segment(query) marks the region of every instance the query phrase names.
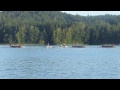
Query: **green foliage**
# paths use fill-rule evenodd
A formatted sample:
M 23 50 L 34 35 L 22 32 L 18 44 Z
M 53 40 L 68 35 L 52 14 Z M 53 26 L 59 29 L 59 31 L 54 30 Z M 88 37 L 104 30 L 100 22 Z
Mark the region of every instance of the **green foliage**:
M 0 12 L 0 43 L 29 43 L 38 44 L 36 43 L 43 44 L 47 44 L 48 42 L 51 44 L 62 44 L 64 43 L 69 44 L 73 44 L 77 43 L 82 44 L 97 44 L 112 43 L 119 44 L 120 42 L 120 15 L 114 15 L 88 16 L 72 15 L 60 12 L 61 11 L 2 11 L 4 12 Z

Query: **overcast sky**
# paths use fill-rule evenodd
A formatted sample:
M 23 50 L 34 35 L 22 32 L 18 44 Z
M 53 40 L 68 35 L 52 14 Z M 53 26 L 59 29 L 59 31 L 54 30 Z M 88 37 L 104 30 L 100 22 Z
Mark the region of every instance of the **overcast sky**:
M 78 14 L 82 16 L 93 15 L 91 16 L 99 15 L 103 15 L 107 14 L 114 15 L 120 15 L 120 11 L 61 11 L 64 12 L 75 15 Z

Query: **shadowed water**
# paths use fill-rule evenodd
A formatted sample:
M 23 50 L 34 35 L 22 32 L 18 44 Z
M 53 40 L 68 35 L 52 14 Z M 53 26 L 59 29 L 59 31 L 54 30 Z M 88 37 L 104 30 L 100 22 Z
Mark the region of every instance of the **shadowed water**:
M 47 48 L 43 46 L 27 46 L 24 48 L 10 48 L 9 46 L 5 45 L 4 45 L 0 47 L 0 78 L 3 79 L 49 79 L 116 79 L 120 78 L 120 46 L 116 46 L 115 48 L 101 48 L 103 47 L 97 45 L 95 46 L 87 46 L 87 48 L 73 48 L 70 46 L 69 46 L 66 48 L 62 48 L 57 46 L 53 46 L 53 48 Z

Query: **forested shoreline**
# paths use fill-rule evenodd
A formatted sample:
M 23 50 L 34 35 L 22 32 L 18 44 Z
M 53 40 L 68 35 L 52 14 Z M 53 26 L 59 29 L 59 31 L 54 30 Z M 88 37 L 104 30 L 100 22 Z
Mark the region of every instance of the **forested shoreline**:
M 5 43 L 17 43 L 36 44 L 47 44 L 48 42 L 53 45 L 65 43 L 68 44 L 76 44 L 74 43 L 85 44 L 95 45 L 102 44 L 119 44 L 120 42 L 120 15 L 109 15 L 89 16 L 84 16 L 67 14 L 59 11 L 3 11 L 1 12 L 0 13 L 0 43 L 4 44 Z

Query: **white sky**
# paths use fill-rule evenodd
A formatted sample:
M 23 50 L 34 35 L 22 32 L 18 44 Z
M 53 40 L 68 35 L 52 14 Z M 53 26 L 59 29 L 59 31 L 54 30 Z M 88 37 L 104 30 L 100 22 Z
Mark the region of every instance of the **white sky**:
M 75 15 L 78 14 L 82 16 L 86 16 L 89 15 L 93 16 L 98 15 L 103 15 L 107 14 L 114 15 L 120 15 L 120 11 L 63 11 L 61 12 L 66 12 L 66 13 Z

